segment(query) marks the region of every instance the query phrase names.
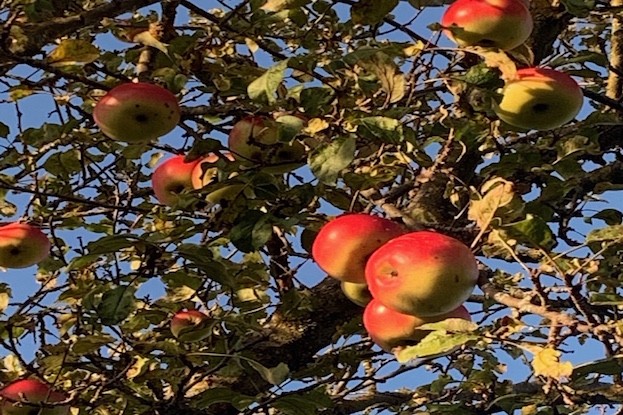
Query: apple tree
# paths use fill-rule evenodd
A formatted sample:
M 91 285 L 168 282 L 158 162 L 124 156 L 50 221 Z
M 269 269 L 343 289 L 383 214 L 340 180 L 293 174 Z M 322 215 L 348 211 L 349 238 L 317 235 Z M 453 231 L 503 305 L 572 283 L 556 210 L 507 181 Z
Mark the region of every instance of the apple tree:
M 210 415 L 257 414 L 623 414 L 623 326 L 620 322 L 623 239 L 622 185 L 623 39 L 621 1 L 569 0 L 490 0 L 489 6 L 523 11 L 494 15 L 470 8 L 449 26 L 440 24 L 449 2 L 432 0 L 0 0 L 0 214 L 5 225 L 27 224 L 44 232 L 50 242 L 49 257 L 47 243 L 27 232 L 17 239 L 32 249 L 22 268 L 3 260 L 0 287 L 1 413 Z M 478 284 L 464 304 L 473 321 L 445 320 L 429 324 L 418 342 L 380 349 L 362 326 L 363 307 L 347 299 L 338 280 L 327 276 L 312 258 L 312 241 L 326 222 L 348 211 L 387 219 L 410 232 L 433 231 L 459 240 L 478 258 Z M 362 226 L 346 230 L 327 258 L 343 265 L 358 260 L 342 253 Z M 495 37 L 465 40 L 489 24 L 499 25 Z M 0 230 L 0 252 L 18 257 L 23 251 L 6 251 L 13 234 Z M 345 294 L 360 300 L 365 290 L 350 287 Z M 135 85 L 154 85 L 156 92 L 140 93 Z M 131 85 L 123 97 L 111 91 L 120 85 Z M 554 69 L 557 75 L 548 77 L 536 66 Z M 530 36 L 516 43 L 517 31 Z M 387 327 L 402 320 L 388 318 Z

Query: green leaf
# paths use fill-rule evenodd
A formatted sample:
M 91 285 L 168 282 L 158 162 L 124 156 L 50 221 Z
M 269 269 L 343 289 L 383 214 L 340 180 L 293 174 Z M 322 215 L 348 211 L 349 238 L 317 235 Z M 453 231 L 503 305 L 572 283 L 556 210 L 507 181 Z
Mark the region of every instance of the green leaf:
M 264 366 L 258 362 L 253 360 L 248 360 L 247 363 L 255 369 L 262 377 L 266 381 L 275 386 L 279 385 L 287 379 L 289 375 L 289 367 L 283 362 L 272 368 L 268 368 Z
M 593 305 L 604 306 L 614 306 L 623 305 L 623 296 L 613 293 L 591 293 L 589 299 L 589 303 Z
M 598 360 L 580 365 L 574 367 L 571 378 L 575 380 L 586 376 L 590 376 L 594 374 L 613 375 L 620 375 L 623 371 L 623 360 L 619 357 L 614 357 L 601 360 Z
M 342 170 L 349 166 L 355 157 L 356 145 L 356 139 L 352 137 L 342 137 L 336 139 L 328 145 L 315 152 L 311 157 L 309 163 L 313 174 L 321 181 L 327 184 L 334 184 Z
M 396 352 L 396 357 L 399 363 L 406 363 L 414 359 L 433 356 L 446 354 L 467 343 L 478 339 L 479 335 L 468 333 L 449 333 L 441 330 L 435 331 L 427 335 L 422 341 L 415 345 L 406 347 Z
M 521 242 L 528 242 L 537 247 L 549 249 L 555 245 L 556 241 L 555 236 L 545 221 L 540 218 L 540 217 L 527 214 L 526 219 L 503 227 L 504 231 L 509 235 L 515 238 Z
M 276 101 L 275 95 L 278 88 L 281 84 L 284 78 L 286 68 L 288 64 L 288 60 L 284 60 L 271 67 L 262 75 L 249 84 L 247 91 L 250 98 L 254 100 L 270 104 L 274 104 Z
M 604 209 L 594 215 L 590 217 L 585 219 L 585 222 L 592 223 L 592 219 L 598 219 L 603 220 L 606 224 L 611 226 L 618 225 L 622 224 L 623 220 L 623 214 L 619 211 L 615 209 Z
M 177 247 L 177 253 L 183 258 L 189 261 L 204 273 L 211 279 L 221 284 L 231 287 L 235 285 L 225 265 L 214 258 L 208 247 L 191 244 L 183 244 Z M 187 276 L 183 276 L 179 279 L 185 283 L 192 282 Z M 193 286 L 196 284 L 184 284 L 190 286 L 194 289 L 198 289 L 198 286 Z M 168 280 L 171 276 L 170 274 L 167 279 Z
M 234 225 L 230 232 L 230 238 L 235 247 L 244 252 L 251 252 L 257 250 L 266 244 L 272 235 L 272 225 L 270 222 L 271 216 L 257 210 L 252 210 L 244 213 Z
M 10 132 L 10 130 L 9 126 L 1 122 L 0 123 L 0 137 L 7 138 Z
M 196 408 L 200 408 L 204 409 L 218 403 L 229 403 L 239 411 L 243 410 L 255 401 L 253 397 L 247 396 L 226 388 L 211 388 L 192 398 L 190 401 L 191 405 Z
M 312 116 L 318 116 L 327 112 L 329 104 L 334 100 L 334 96 L 335 94 L 333 90 L 325 87 L 304 88 L 300 93 L 300 103 L 304 110 L 305 114 Z
M 362 118 L 357 121 L 359 125 L 357 132 L 365 136 L 378 139 L 384 142 L 391 143 L 400 143 L 404 138 L 402 124 L 398 120 L 391 118 L 379 116 L 371 117 Z
M 359 0 L 352 5 L 351 10 L 351 16 L 353 23 L 357 24 L 372 25 L 378 24 L 394 10 L 398 4 L 400 0 L 385 0 L 381 1 L 375 0 Z
M 316 415 L 322 409 L 332 408 L 333 404 L 332 400 L 322 391 L 318 390 L 314 390 L 305 394 L 292 394 L 278 399 L 273 405 L 277 410 L 289 415 Z
M 126 234 L 120 235 L 111 235 L 105 236 L 94 242 L 90 242 L 87 246 L 88 251 L 90 255 L 100 254 L 116 253 L 123 249 L 135 246 L 140 239 L 137 236 Z
M 101 348 L 102 347 L 114 342 L 114 338 L 112 336 L 105 334 L 98 334 L 96 335 L 90 335 L 87 337 L 80 337 L 72 346 L 72 350 L 76 355 L 80 355 L 93 352 Z
M 597 252 L 610 246 L 620 245 L 623 241 L 623 225 L 614 225 L 604 228 L 596 229 L 589 232 L 586 239 L 586 243 L 593 252 Z
M 134 308 L 135 298 L 134 299 L 135 288 L 130 286 L 118 286 L 104 293 L 101 301 L 97 307 L 98 314 L 103 324 L 108 325 L 114 325 L 124 320 Z

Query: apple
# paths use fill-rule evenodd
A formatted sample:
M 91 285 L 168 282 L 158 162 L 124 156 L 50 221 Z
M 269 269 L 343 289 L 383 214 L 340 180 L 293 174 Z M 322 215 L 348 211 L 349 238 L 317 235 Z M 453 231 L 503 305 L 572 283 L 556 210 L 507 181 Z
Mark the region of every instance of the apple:
M 556 128 L 572 120 L 579 112 L 583 103 L 583 93 L 578 84 L 568 75 L 555 69 L 531 67 L 518 70 L 515 77 L 507 82 L 502 90 L 502 100 L 493 106 L 494 111 L 501 120 L 512 126 L 525 129 L 548 130 Z
M 173 336 L 182 341 L 198 341 L 204 339 L 210 335 L 210 331 L 206 330 L 205 323 L 207 323 L 209 319 L 207 315 L 200 311 L 196 310 L 183 310 L 176 313 L 171 320 L 170 329 Z
M 354 303 L 362 307 L 364 307 L 373 299 L 365 283 L 357 283 L 342 281 L 341 284 L 341 288 L 345 296 Z
M 477 262 L 470 249 L 457 239 L 433 231 L 418 231 L 399 236 L 384 244 L 370 256 L 365 269 L 365 277 L 372 296 L 386 306 L 402 313 L 422 317 L 438 316 L 454 310 L 468 298 L 476 284 L 479 272 Z
M 461 47 L 474 46 L 494 47 L 504 50 L 511 50 L 523 44 L 529 37 L 533 29 L 533 20 L 529 10 L 525 3 L 520 0 L 456 0 L 446 11 L 442 18 L 441 23 L 447 36 Z
M 7 268 L 25 268 L 36 264 L 47 258 L 50 252 L 50 242 L 46 235 L 37 227 L 26 223 L 21 223 L 15 222 L 0 227 L 0 266 Z
M 270 165 L 279 164 L 300 163 L 305 154 L 305 146 L 300 142 L 294 139 L 287 141 L 281 140 L 292 136 L 292 122 L 282 123 L 264 116 L 249 116 L 237 122 L 233 127 L 228 137 L 228 147 L 242 163 Z M 300 128 L 305 125 L 301 123 Z
M 166 134 L 175 128 L 180 120 L 180 109 L 177 98 L 170 91 L 157 85 L 148 83 L 126 83 L 117 86 L 110 90 L 96 105 L 93 112 L 94 121 L 107 136 L 113 139 L 134 143 L 139 142 L 147 142 Z
M 199 164 L 200 160 L 196 160 L 191 162 L 185 162 L 185 155 L 178 155 L 168 159 L 158 166 L 152 174 L 152 186 L 155 196 L 160 203 L 169 206 L 175 205 L 179 198 L 179 194 L 185 190 L 189 190 L 193 189 L 193 172 L 196 166 Z
M 44 407 L 39 405 L 42 403 L 51 403 L 62 402 L 68 399 L 67 394 L 53 390 L 50 386 L 43 382 L 36 379 L 22 379 L 11 383 L 0 390 L 1 406 L 1 411 L 2 415 L 28 415 L 32 414 L 43 415 L 64 415 L 69 414 L 69 405 L 60 405 Z
M 312 245 L 312 256 L 317 265 L 330 276 L 339 280 L 356 283 L 365 283 L 365 267 L 369 256 L 386 242 L 406 232 L 403 226 L 391 220 L 367 214 L 352 213 L 339 216 L 325 224 L 320 230 Z
M 462 305 L 448 313 L 433 317 L 424 318 L 398 312 L 384 305 L 378 299 L 372 299 L 367 305 L 363 314 L 363 324 L 371 339 L 384 350 L 389 352 L 395 347 L 417 343 L 427 335 L 430 331 L 418 329 L 424 324 L 437 322 L 450 318 L 459 318 L 471 321 L 471 317 L 466 308 Z

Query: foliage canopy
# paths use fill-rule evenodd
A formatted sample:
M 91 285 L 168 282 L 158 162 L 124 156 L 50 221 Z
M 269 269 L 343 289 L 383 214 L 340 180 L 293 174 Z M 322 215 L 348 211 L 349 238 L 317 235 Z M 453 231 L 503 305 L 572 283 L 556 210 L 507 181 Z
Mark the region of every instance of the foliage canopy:
M 362 411 L 413 414 L 530 414 L 587 413 L 594 404 L 621 414 L 623 327 L 620 323 L 623 212 L 616 203 L 623 185 L 621 52 L 620 1 L 564 0 L 559 2 L 531 1 L 535 29 L 527 45 L 506 54 L 481 48 L 455 49 L 438 32 L 443 3 L 435 0 L 245 0 L 241 1 L 139 0 L 0 0 L 0 213 L 7 222 L 21 218 L 42 226 L 53 242 L 52 256 L 15 280 L 11 269 L 0 287 L 1 382 L 35 375 L 71 393 L 70 404 L 79 414 L 350 414 Z M 480 288 L 468 302 L 475 325 L 432 324 L 433 333 L 418 345 L 388 355 L 372 345 L 361 326 L 361 308 L 345 300 L 336 281 L 325 278 L 309 258 L 309 237 L 332 215 L 347 211 L 372 212 L 404 223 L 412 229 L 436 229 L 469 244 L 482 261 Z M 223 179 L 242 185 L 238 196 L 219 206 L 207 207 L 204 198 L 214 187 L 186 193 L 173 208 L 156 203 L 149 176 L 161 158 L 180 153 L 192 158 L 227 149 L 225 137 L 234 122 L 249 114 L 302 114 L 309 122 L 300 136 L 308 148 L 305 164 L 282 174 L 272 166 L 241 167 L 238 162 L 222 163 Z M 490 108 L 505 75 L 530 64 L 554 67 L 577 77 L 587 98 L 581 119 L 549 132 L 517 131 L 499 123 Z M 152 143 L 128 144 L 106 138 L 90 117 L 95 103 L 110 87 L 136 78 L 164 85 L 181 99 L 183 118 L 176 131 Z M 181 308 L 201 308 L 211 317 L 194 342 L 178 342 L 168 330 L 170 317 Z M 38 285 L 26 296 L 16 294 L 19 287 L 36 279 Z

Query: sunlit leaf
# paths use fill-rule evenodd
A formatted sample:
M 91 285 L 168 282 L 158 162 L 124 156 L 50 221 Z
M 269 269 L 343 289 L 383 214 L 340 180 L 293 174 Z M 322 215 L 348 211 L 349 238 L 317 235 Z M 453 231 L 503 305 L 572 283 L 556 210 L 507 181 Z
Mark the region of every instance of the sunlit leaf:
M 289 61 L 285 60 L 276 64 L 270 68 L 262 75 L 249 84 L 247 92 L 250 98 L 254 100 L 271 104 L 277 101 L 275 95 L 284 78 L 286 69 Z
M 568 361 L 560 361 L 561 352 L 551 347 L 545 347 L 540 349 L 536 349 L 532 363 L 535 375 L 553 378 L 559 380 L 563 378 L 567 378 L 571 376 L 573 369 L 573 364 Z
M 356 140 L 351 137 L 342 137 L 336 139 L 328 145 L 316 151 L 310 158 L 309 163 L 313 173 L 318 179 L 325 183 L 331 184 L 336 181 L 341 171 L 350 165 L 354 158 L 356 147 Z
M 56 66 L 83 64 L 94 62 L 100 56 L 100 52 L 98 48 L 90 42 L 82 39 L 63 39 L 57 47 L 48 55 L 47 60 L 51 65 Z

